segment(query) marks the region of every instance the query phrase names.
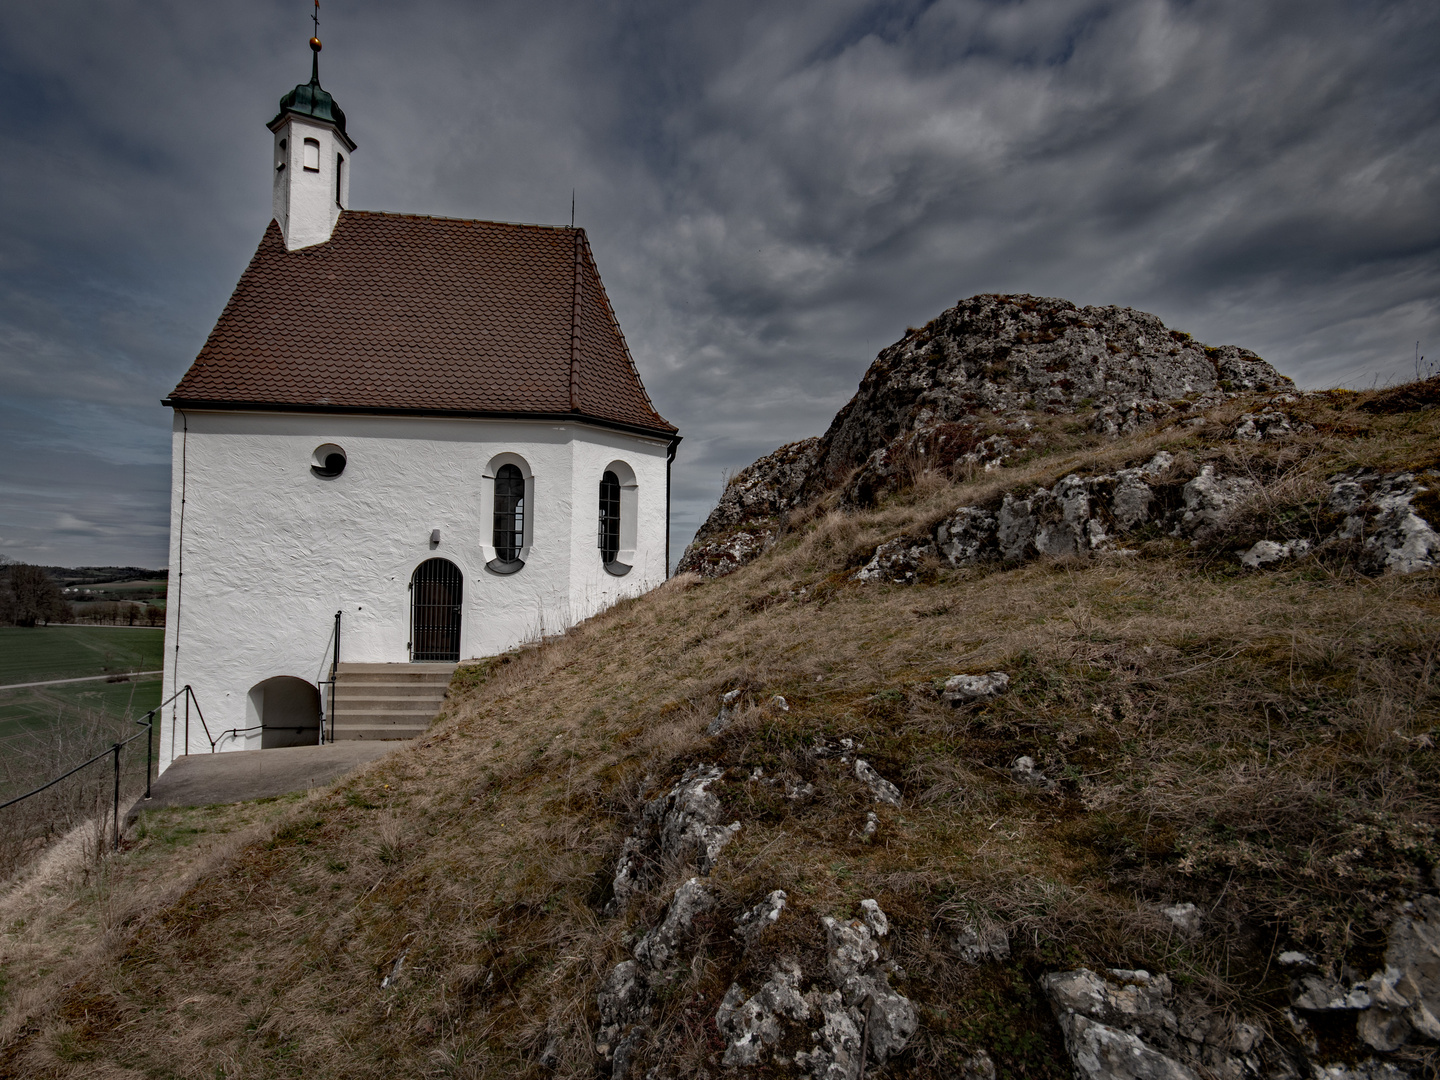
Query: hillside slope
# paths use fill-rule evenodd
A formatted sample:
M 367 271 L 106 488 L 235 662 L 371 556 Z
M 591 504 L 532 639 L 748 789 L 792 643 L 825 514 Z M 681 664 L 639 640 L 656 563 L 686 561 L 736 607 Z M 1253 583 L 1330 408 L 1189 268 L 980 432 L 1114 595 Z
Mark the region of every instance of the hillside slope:
M 446 712 L 423 740 L 274 819 L 164 881 L 166 856 L 156 833 L 135 837 L 102 873 L 55 884 L 37 911 L 2 928 L 6 970 L 0 1075 L 36 1077 L 827 1076 L 958 1077 L 1295 1077 L 1324 1065 L 1335 1079 L 1434 1075 L 1435 1049 L 1422 1008 L 1432 988 L 1383 978 L 1388 953 L 1429 932 L 1437 874 L 1440 574 L 1434 569 L 1440 385 L 1425 384 L 1376 394 L 1244 395 L 1098 442 L 1083 418 L 1056 418 L 1057 441 L 1021 460 L 967 476 L 924 470 L 869 509 L 836 510 L 837 492 L 796 508 L 762 556 L 717 581 L 686 574 L 537 647 L 459 669 Z M 960 508 L 1001 515 L 1033 522 L 1017 556 L 947 550 Z M 1124 526 L 1117 491 L 1128 469 L 1150 490 L 1154 514 Z M 1246 480 L 1218 502 L 1186 503 L 1199 478 Z M 1242 563 L 1263 542 L 1286 552 Z

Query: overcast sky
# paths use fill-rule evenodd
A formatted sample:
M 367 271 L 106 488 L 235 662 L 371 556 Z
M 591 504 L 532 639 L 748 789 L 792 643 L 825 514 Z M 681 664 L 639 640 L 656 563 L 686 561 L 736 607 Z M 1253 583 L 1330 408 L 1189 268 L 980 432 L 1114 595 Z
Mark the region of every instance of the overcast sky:
M 675 467 L 675 556 L 718 496 L 723 477 L 784 442 L 823 431 L 879 349 L 969 294 L 1016 291 L 1145 309 L 1208 343 L 1250 346 L 1307 388 L 1413 377 L 1415 344 L 1440 358 L 1440 3 L 1416 2 L 1073 0 L 535 2 L 322 0 L 322 82 L 348 113 L 355 208 L 566 224 L 572 190 L 613 303 L 655 405 L 685 436 Z M 249 0 L 242 4 L 50 0 L 0 8 L 0 554 L 41 563 L 164 565 L 167 550 L 170 412 L 159 405 L 201 346 L 270 219 L 271 118 L 281 95 L 309 75 L 309 0 Z

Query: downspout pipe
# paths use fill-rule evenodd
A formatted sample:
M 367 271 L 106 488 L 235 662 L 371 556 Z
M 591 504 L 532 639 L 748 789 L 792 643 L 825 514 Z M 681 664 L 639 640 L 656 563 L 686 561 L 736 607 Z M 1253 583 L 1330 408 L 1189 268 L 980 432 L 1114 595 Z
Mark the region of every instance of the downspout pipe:
M 671 570 L 670 555 L 671 551 L 670 540 L 671 518 L 671 478 L 672 466 L 682 437 L 677 433 L 672 438 L 667 450 L 666 520 L 665 550 L 666 580 L 671 576 Z

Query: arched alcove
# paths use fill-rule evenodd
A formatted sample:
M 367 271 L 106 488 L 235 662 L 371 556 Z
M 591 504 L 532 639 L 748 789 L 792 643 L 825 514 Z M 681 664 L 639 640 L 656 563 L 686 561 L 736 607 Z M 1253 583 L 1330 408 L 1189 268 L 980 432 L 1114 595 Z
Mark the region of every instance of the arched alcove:
M 260 682 L 249 690 L 247 710 L 249 717 L 248 726 L 261 726 L 261 749 L 317 744 L 319 740 L 320 712 L 320 695 L 316 687 L 302 679 L 289 676 L 277 676 Z

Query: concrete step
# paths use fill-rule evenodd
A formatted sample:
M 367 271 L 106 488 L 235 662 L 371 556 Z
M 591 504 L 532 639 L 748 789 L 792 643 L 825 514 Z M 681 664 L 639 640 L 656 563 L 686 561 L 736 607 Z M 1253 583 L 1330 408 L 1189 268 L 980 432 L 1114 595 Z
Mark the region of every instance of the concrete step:
M 338 667 L 338 672 L 351 675 L 402 674 L 416 676 L 420 675 L 449 678 L 458 665 L 452 664 L 420 663 L 352 663 L 342 662 Z
M 367 723 L 371 720 L 399 717 L 409 724 L 428 724 L 440 710 L 436 708 L 387 708 L 367 705 L 354 708 L 336 708 L 336 724 L 350 723 L 351 719 L 359 723 Z
M 427 726 L 412 727 L 390 726 L 346 726 L 337 724 L 333 737 L 335 742 L 362 740 L 383 741 L 407 740 L 424 736 Z
M 442 707 L 449 681 L 456 664 L 395 664 L 343 663 L 337 667 L 333 704 L 333 737 L 336 741 L 409 739 L 422 736 Z
M 445 687 L 450 682 L 450 676 L 442 673 L 352 673 L 341 670 L 337 672 L 337 679 L 356 685 L 404 685 Z
M 337 698 L 349 700 L 360 698 L 409 699 L 414 700 L 437 701 L 443 699 L 447 688 L 441 685 L 383 684 L 379 683 L 356 684 L 343 679 L 337 681 L 335 692 Z

